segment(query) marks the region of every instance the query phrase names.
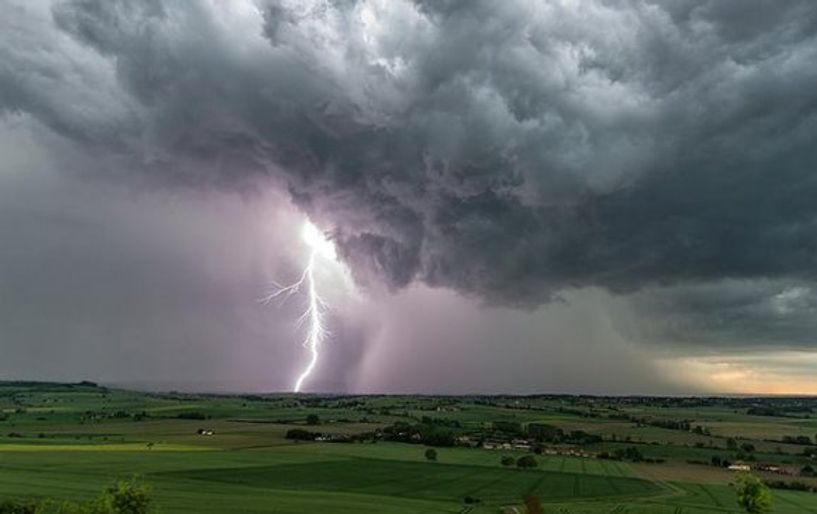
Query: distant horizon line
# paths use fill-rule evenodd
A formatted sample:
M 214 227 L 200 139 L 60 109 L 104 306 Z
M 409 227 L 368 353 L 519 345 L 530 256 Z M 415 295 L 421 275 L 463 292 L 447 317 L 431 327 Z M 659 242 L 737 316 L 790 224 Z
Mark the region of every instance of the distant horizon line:
M 327 391 L 296 392 L 283 390 L 277 391 L 226 390 L 188 389 L 179 388 L 149 387 L 147 383 L 121 383 L 84 379 L 75 381 L 34 379 L 0 379 L 0 385 L 51 385 L 74 386 L 83 385 L 145 393 L 166 394 L 196 394 L 216 396 L 244 396 L 248 395 L 271 396 L 291 396 L 295 397 L 314 396 L 390 396 L 397 397 L 404 396 L 427 397 L 501 397 L 521 398 L 548 397 L 632 398 L 663 398 L 682 399 L 686 398 L 705 399 L 749 399 L 772 398 L 817 399 L 817 394 L 747 393 L 699 393 L 655 394 L 636 393 L 608 394 L 572 392 L 547 392 L 525 393 L 490 392 L 450 393 L 406 392 L 349 392 Z

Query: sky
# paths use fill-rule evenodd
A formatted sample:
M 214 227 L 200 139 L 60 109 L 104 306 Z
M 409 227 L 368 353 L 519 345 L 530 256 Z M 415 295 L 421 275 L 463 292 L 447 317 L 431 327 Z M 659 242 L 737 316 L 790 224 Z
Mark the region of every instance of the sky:
M 0 50 L 0 379 L 91 380 L 142 388 L 211 391 L 288 391 L 309 359 L 301 323 L 305 294 L 266 304 L 261 298 L 300 276 L 311 252 L 301 235 L 306 223 L 316 225 L 336 252 L 316 261 L 316 284 L 326 303 L 327 338 L 304 391 L 380 393 L 817 394 L 817 87 L 817 4 L 811 0 L 504 0 L 198 0 L 2 0 Z

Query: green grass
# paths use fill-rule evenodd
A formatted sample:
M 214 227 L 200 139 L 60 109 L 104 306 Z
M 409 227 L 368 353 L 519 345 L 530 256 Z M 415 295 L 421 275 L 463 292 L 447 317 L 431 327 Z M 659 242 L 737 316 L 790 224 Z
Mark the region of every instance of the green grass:
M 467 496 L 474 496 L 492 504 L 513 503 L 525 495 L 532 494 L 551 500 L 598 497 L 647 495 L 657 493 L 660 489 L 651 482 L 635 478 L 577 474 L 546 471 L 506 469 L 477 466 L 422 462 L 394 461 L 379 459 L 347 459 L 334 461 L 234 468 L 221 468 L 174 473 L 173 476 L 222 483 L 276 489 L 336 492 L 455 502 Z
M 708 460 L 713 454 L 734 458 L 723 447 L 727 436 L 743 438 L 758 447 L 757 458 L 763 462 L 786 462 L 795 470 L 808 461 L 799 446 L 763 441 L 790 435 L 817 435 L 817 419 L 763 418 L 720 405 L 697 408 L 669 408 L 645 402 L 620 405 L 605 399 L 530 398 L 487 400 L 404 396 L 308 399 L 288 395 L 258 396 L 153 395 L 85 386 L 0 384 L 0 500 L 13 497 L 89 499 L 115 478 L 141 474 L 154 488 L 154 495 L 162 513 L 249 513 L 462 514 L 466 495 L 482 501 L 470 514 L 499 514 L 505 507 L 518 506 L 525 495 L 538 495 L 549 512 L 596 514 L 673 514 L 738 513 L 734 492 L 727 484 L 732 476 L 725 470 L 687 464 L 686 460 Z M 585 450 L 611 450 L 636 444 L 645 456 L 667 459 L 667 464 L 643 464 L 546 454 L 537 456 L 538 469 L 525 471 L 500 466 L 501 456 L 519 457 L 526 452 L 438 447 L 438 462 L 426 462 L 423 446 L 394 443 L 294 443 L 283 436 L 294 427 L 337 433 L 369 433 L 399 419 L 413 424 L 425 416 L 459 422 L 458 433 L 478 433 L 494 421 L 540 422 L 601 435 L 606 440 Z M 683 419 L 712 428 L 713 437 L 607 418 L 624 412 L 649 419 Z M 774 490 L 775 513 L 817 513 L 817 494 Z M 323 424 L 315 428 L 303 426 L 309 414 L 318 414 Z M 178 419 L 179 413 L 203 413 L 204 420 Z M 198 427 L 216 430 L 213 438 L 196 435 Z M 135 422 L 133 413 L 147 413 L 145 420 Z M 713 444 L 716 448 L 696 448 L 694 443 Z M 628 435 L 633 442 L 619 442 Z

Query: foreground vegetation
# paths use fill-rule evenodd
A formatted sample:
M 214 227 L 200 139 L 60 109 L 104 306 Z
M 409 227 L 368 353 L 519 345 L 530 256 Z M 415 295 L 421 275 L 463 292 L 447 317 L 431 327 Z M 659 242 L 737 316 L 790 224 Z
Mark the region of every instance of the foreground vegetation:
M 91 500 L 82 502 L 70 501 L 58 501 L 50 499 L 41 500 L 7 500 L 0 502 L 0 514 L 149 514 L 152 510 L 152 500 L 150 496 L 150 488 L 135 477 L 129 480 L 119 480 L 111 486 L 104 489 L 99 496 Z
M 706 513 L 743 512 L 757 504 L 781 513 L 817 512 L 817 457 L 817 400 L 796 398 L 736 399 L 712 398 L 607 398 L 562 396 L 494 397 L 343 396 L 144 394 L 87 384 L 14 383 L 0 383 L 0 501 L 9 509 L 33 504 L 45 512 L 119 514 L 112 496 L 140 490 L 147 510 L 154 506 L 162 513 L 274 512 L 279 513 L 487 513 L 560 512 L 583 513 Z M 746 495 L 770 486 L 772 493 L 756 501 Z M 139 474 L 143 481 L 110 483 Z

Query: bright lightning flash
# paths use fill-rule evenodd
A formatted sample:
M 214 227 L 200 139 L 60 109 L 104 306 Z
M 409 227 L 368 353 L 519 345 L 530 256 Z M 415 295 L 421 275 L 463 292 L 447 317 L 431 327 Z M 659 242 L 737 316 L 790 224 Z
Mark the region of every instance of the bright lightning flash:
M 300 392 L 304 381 L 309 377 L 318 361 L 321 346 L 328 335 L 325 320 L 327 305 L 318 292 L 315 275 L 316 258 L 321 257 L 335 261 L 336 257 L 334 245 L 325 238 L 324 234 L 311 223 L 306 221 L 302 233 L 303 239 L 310 248 L 310 252 L 306 266 L 299 279 L 295 282 L 286 286 L 275 284 L 271 292 L 261 300 L 265 303 L 269 303 L 276 299 L 285 300 L 298 293 L 305 287 L 308 299 L 307 308 L 298 319 L 299 325 L 307 324 L 307 335 L 302 345 L 310 351 L 310 360 L 306 367 L 298 377 L 293 389 L 295 393 Z

